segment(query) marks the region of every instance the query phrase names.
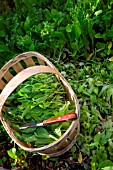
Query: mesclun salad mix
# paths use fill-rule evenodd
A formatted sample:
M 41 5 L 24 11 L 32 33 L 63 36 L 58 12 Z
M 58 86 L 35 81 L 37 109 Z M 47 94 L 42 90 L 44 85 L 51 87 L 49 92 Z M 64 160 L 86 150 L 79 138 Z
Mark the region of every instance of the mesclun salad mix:
M 39 74 L 29 78 L 17 88 L 7 100 L 6 102 L 6 106 L 8 111 L 8 113 L 3 113 L 5 119 L 11 122 L 12 129 L 16 129 L 15 136 L 20 139 L 20 140 L 30 144 L 34 147 L 41 147 L 45 145 L 47 145 L 58 139 L 65 132 L 69 126 L 71 122 L 71 121 L 59 123 L 48 125 L 44 127 L 32 127 L 24 129 L 20 129 L 19 127 L 24 124 L 31 122 L 41 121 L 46 119 L 64 115 L 64 114 L 68 114 L 70 112 L 75 111 L 75 106 L 73 102 L 68 101 L 66 93 L 63 88 L 61 83 L 57 81 L 57 80 L 56 76 L 52 74 L 48 74 L 44 73 L 45 74 Z

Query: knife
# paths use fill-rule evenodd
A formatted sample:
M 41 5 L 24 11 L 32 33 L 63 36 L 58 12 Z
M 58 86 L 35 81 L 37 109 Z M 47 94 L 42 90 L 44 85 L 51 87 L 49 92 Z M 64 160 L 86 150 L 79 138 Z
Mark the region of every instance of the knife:
M 72 113 L 69 113 L 65 115 L 53 118 L 50 118 L 46 120 L 36 122 L 30 123 L 28 123 L 24 125 L 20 126 L 20 129 L 24 129 L 32 127 L 36 127 L 49 125 L 52 124 L 61 122 L 65 122 L 69 120 L 73 120 L 77 119 L 77 114 L 74 112 L 70 112 Z

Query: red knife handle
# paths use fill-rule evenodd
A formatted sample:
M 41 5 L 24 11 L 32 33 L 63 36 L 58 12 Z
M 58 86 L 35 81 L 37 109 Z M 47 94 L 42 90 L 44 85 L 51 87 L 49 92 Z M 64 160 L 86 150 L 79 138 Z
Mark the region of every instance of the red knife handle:
M 73 120 L 77 119 L 77 116 L 75 112 L 71 112 L 71 113 L 61 116 L 55 118 L 51 118 L 43 121 L 43 125 L 51 124 L 55 123 L 64 122 L 69 120 Z

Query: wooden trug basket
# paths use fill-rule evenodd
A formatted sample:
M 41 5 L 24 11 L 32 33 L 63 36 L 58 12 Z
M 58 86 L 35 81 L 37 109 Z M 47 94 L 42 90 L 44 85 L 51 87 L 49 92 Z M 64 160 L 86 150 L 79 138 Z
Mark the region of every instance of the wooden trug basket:
M 65 79 L 58 71 L 54 65 L 46 58 L 42 55 L 36 52 L 26 52 L 17 56 L 13 59 L 11 60 L 2 67 L 0 71 L 0 87 L 1 91 L 0 96 L 0 119 L 4 127 L 8 134 L 16 144 L 24 150 L 31 152 L 37 152 L 38 154 L 45 155 L 52 157 L 58 156 L 64 153 L 70 149 L 74 144 L 76 140 L 77 135 L 79 131 L 79 122 L 80 112 L 79 103 L 75 93 L 74 92 L 69 84 Z M 73 100 L 75 104 L 75 111 L 78 117 L 78 119 L 77 120 L 73 120 L 70 126 L 66 131 L 59 139 L 52 143 L 43 147 L 37 148 L 32 148 L 31 145 L 25 144 L 27 143 L 22 142 L 17 138 L 16 138 L 14 134 L 15 130 L 10 127 L 10 122 L 6 122 L 2 114 L 2 111 L 5 111 L 7 114 L 7 110 L 5 106 L 5 102 L 12 92 L 24 81 L 28 78 L 34 75 L 40 73 L 50 73 L 55 74 L 57 78 L 63 85 L 65 90 L 66 90 L 69 100 Z M 13 74 L 14 72 L 15 74 L 14 76 Z M 12 74 L 12 69 L 13 71 L 13 73 Z

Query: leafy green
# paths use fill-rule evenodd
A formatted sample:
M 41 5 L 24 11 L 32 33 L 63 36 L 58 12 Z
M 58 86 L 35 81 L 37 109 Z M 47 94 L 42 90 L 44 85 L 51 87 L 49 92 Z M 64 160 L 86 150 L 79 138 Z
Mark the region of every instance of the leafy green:
M 11 158 L 16 159 L 17 157 L 16 152 L 16 148 L 11 148 L 13 149 L 8 150 L 8 154 Z
M 40 1 L 39 3 L 35 0 L 26 2 L 28 1 L 25 0 L 19 3 L 16 0 L 12 2 L 14 7 L 11 11 L 7 1 L 3 11 L 2 7 L 1 8 L 0 26 L 1 30 L 0 39 L 0 53 L 6 56 L 2 58 L 1 66 L 7 61 L 13 57 L 19 52 L 30 51 L 38 51 L 43 54 L 47 56 L 52 56 L 53 61 L 56 60 L 62 60 L 67 58 L 68 62 L 72 57 L 76 61 L 77 58 L 83 59 L 87 59 L 92 54 L 93 54 L 92 58 L 99 60 L 104 59 L 108 55 L 112 56 L 113 54 L 112 49 L 109 49 L 109 44 L 113 39 L 113 27 L 112 23 L 113 17 L 112 4 L 112 0 L 105 1 L 99 0 L 95 0 L 95 3 L 91 0 L 87 1 L 76 1 L 70 0 L 62 1 L 57 3 L 54 1 Z M 2 6 L 2 0 L 0 5 Z M 6 11 L 4 14 L 4 9 Z
M 10 120 L 10 122 L 15 122 L 16 124 L 13 123 L 12 127 L 20 132 L 15 132 L 15 136 L 21 140 L 31 144 L 35 146 L 38 145 L 38 147 L 43 145 L 48 144 L 59 138 L 57 137 L 61 137 L 62 133 L 64 133 L 69 126 L 70 122 L 65 127 L 61 125 L 58 123 L 54 125 L 49 125 L 46 129 L 41 127 L 37 128 L 36 127 L 32 128 L 30 128 L 19 130 L 19 126 L 28 122 L 32 122 L 40 120 L 44 120 L 53 117 L 61 116 L 75 110 L 75 106 L 72 102 L 67 100 L 66 93 L 63 88 L 61 84 L 56 79 L 55 75 L 49 74 L 40 74 L 30 78 L 24 83 L 20 85 L 12 95 L 8 98 L 6 102 L 7 104 L 8 114 L 4 113 L 4 117 L 6 120 Z M 14 103 L 12 104 L 13 101 L 16 101 L 14 105 Z
M 52 1 L 38 0 L 40 1 L 32 0 L 28 0 L 19 1 L 15 0 L 10 2 L 1 0 L 0 5 L 0 55 L 1 53 L 0 67 L 2 67 L 6 62 L 23 52 L 31 50 L 41 53 L 56 65 L 58 69 L 68 81 L 76 93 L 80 103 L 80 133 L 77 138 L 77 143 L 76 143 L 66 155 L 66 160 L 62 161 L 62 157 L 48 159 L 54 162 L 56 169 L 61 167 L 65 169 L 72 166 L 79 169 L 90 169 L 95 170 L 100 169 L 100 164 L 107 160 L 108 166 L 101 168 L 107 170 L 113 169 L 108 160 L 113 161 L 113 136 L 112 132 L 113 122 L 113 92 L 112 88 L 113 80 L 113 44 L 112 46 L 113 38 L 113 0 L 82 0 L 84 1 L 76 0 L 77 1 L 70 0 Z M 57 102 L 54 107 L 51 102 L 40 103 L 40 107 L 35 104 L 37 104 L 36 99 L 40 98 L 44 96 L 37 91 L 40 89 L 40 83 L 38 84 L 36 80 L 33 83 L 36 86 L 32 86 L 32 81 L 20 92 L 21 96 L 17 99 L 18 95 L 12 96 L 9 101 L 7 101 L 9 115 L 4 115 L 5 118 L 12 122 L 11 126 L 19 131 L 16 135 L 21 138 L 22 142 L 25 137 L 34 135 L 34 131 L 29 133 L 25 132 L 23 138 L 19 129 L 19 125 L 32 121 L 43 120 L 59 114 L 59 109 L 57 112 L 53 109 L 49 110 L 48 106 L 52 108 L 57 107 L 62 108 L 63 106 L 59 100 L 63 100 L 59 96 L 54 98 Z M 20 148 L 16 147 L 16 152 L 17 158 L 13 165 L 7 160 L 3 166 L 14 166 L 23 168 L 29 164 L 28 167 L 31 167 L 31 155 Z M 70 122 L 64 122 L 61 127 L 57 124 L 46 130 L 51 131 L 55 137 L 60 137 L 58 135 L 61 129 L 62 134 L 69 127 Z M 0 148 L 2 151 L 2 146 L 6 149 L 6 141 L 3 140 L 6 135 L 9 144 L 11 142 L 4 129 L 1 123 L 0 134 Z M 22 114 L 28 106 L 31 106 L 29 112 L 28 111 L 22 119 Z M 16 105 L 20 103 L 17 108 L 11 109 L 9 105 Z M 0 158 L 1 165 L 3 163 L 2 158 L 3 153 Z M 69 157 L 69 165 L 68 163 L 67 154 Z M 35 100 L 32 102 L 32 96 Z M 46 89 L 44 85 L 42 89 Z M 45 113 L 41 113 L 43 109 Z M 57 133 L 55 133 L 55 129 L 57 129 Z M 34 146 L 36 141 L 33 142 Z M 82 155 L 82 159 L 80 160 L 81 155 Z M 25 162 L 27 157 L 27 163 Z M 78 165 L 78 159 L 80 163 Z

